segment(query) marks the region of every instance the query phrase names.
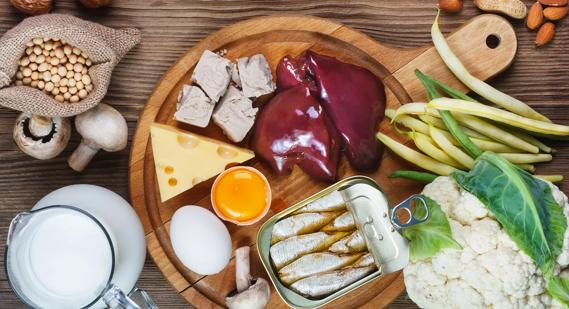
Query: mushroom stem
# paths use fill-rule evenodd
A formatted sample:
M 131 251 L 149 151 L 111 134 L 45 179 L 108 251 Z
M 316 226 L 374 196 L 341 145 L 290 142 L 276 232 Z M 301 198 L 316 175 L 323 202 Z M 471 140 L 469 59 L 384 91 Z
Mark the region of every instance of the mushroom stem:
M 30 118 L 28 128 L 33 137 L 38 138 L 42 137 L 47 136 L 52 132 L 53 128 L 53 122 L 52 118 L 35 115 L 32 115 Z
M 249 245 L 244 247 L 241 247 L 236 250 L 236 278 L 237 290 L 230 293 L 231 296 L 226 297 L 226 304 L 229 309 L 264 309 L 269 300 L 271 295 L 269 282 L 262 278 L 255 278 L 253 281 L 250 274 L 250 249 Z M 254 282 L 253 286 L 250 282 Z
M 238 294 L 246 290 L 250 287 L 252 278 L 250 274 L 250 246 L 245 246 L 237 249 L 235 253 L 236 253 L 236 282 Z
M 86 167 L 98 151 L 101 148 L 88 144 L 83 140 L 78 147 L 72 154 L 68 160 L 69 166 L 74 170 L 78 172 L 82 172 Z
M 128 140 L 128 127 L 125 118 L 115 108 L 103 103 L 101 103 L 91 109 L 75 117 L 75 127 L 82 138 L 81 144 L 69 158 L 68 163 L 72 169 L 79 172 L 83 171 L 97 152 L 101 149 L 108 152 L 114 152 L 122 150 L 126 147 Z

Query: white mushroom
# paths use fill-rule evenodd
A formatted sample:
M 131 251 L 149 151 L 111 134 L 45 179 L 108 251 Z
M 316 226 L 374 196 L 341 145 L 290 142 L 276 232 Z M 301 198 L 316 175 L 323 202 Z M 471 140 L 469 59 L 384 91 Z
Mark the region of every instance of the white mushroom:
M 50 118 L 22 113 L 17 118 L 13 133 L 13 137 L 15 142 L 22 151 L 32 157 L 42 160 L 50 159 L 55 157 L 63 151 L 68 143 L 70 136 L 70 121 L 66 118 Z
M 71 168 L 79 172 L 84 170 L 97 152 L 101 149 L 108 152 L 114 152 L 122 150 L 126 147 L 128 138 L 128 129 L 126 121 L 122 115 L 117 110 L 106 104 L 101 103 L 92 109 L 82 114 L 78 115 L 75 119 L 75 125 L 77 130 L 81 135 L 83 139 L 78 147 L 68 159 L 68 163 Z
M 230 296 L 226 297 L 226 303 L 229 309 L 264 309 L 269 300 L 270 296 L 270 287 L 268 282 L 262 278 L 251 279 L 250 270 L 250 261 L 249 259 L 250 247 L 246 246 L 236 250 L 236 280 L 237 290 L 231 293 Z

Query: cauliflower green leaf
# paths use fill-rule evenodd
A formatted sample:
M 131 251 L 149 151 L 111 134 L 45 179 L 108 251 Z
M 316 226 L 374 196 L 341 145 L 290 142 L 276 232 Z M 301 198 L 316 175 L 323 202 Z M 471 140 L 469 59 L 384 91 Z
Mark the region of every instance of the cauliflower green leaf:
M 561 277 L 557 276 L 552 278 L 548 281 L 547 289 L 550 295 L 562 303 L 567 304 L 569 303 L 569 278 L 565 277 Z
M 554 199 L 548 184 L 534 177 L 530 174 L 510 163 L 496 153 L 486 152 L 477 159 L 473 169 L 469 172 L 455 172 L 452 176 L 461 187 L 475 196 L 493 213 L 506 232 L 522 251 L 526 253 L 533 260 L 543 273 L 546 279 L 552 277 L 556 258 L 562 250 L 564 234 L 567 227 L 567 221 L 560 206 Z
M 440 250 L 448 248 L 457 249 L 459 250 L 463 248 L 453 239 L 450 226 L 446 216 L 439 205 L 433 200 L 426 196 L 422 195 L 426 202 L 429 209 L 429 217 L 426 222 L 405 228 L 402 233 L 409 241 L 410 259 L 414 261 L 429 258 L 437 254 Z M 424 216 L 425 208 L 417 208 L 415 216 L 420 217 Z

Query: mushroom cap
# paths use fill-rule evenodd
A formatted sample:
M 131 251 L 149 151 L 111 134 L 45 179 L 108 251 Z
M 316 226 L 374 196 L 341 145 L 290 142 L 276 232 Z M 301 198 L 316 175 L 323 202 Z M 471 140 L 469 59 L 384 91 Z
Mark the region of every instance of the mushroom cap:
M 48 135 L 41 137 L 33 137 L 29 131 L 29 122 L 32 116 L 31 114 L 21 113 L 17 118 L 13 133 L 13 137 L 16 144 L 22 151 L 30 156 L 41 160 L 52 159 L 61 153 L 67 145 L 70 138 L 71 128 L 70 121 L 66 118 L 52 118 L 51 120 L 54 127 Z
M 115 108 L 103 103 L 101 103 L 86 112 L 76 116 L 75 121 L 76 128 L 83 138 L 83 142 L 91 145 L 95 145 L 99 148 L 109 152 L 119 151 L 125 148 L 128 140 L 128 127 L 125 119 Z
M 232 296 L 226 298 L 226 302 L 227 306 L 231 309 L 264 309 L 269 300 L 271 295 L 269 283 L 265 279 L 261 278 L 257 278 L 255 283 L 246 290 L 242 292 Z

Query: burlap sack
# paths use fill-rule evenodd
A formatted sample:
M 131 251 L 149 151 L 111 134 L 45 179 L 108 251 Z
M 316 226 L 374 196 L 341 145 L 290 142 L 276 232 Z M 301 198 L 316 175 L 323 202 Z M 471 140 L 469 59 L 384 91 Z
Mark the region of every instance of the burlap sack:
M 140 30 L 132 28 L 116 30 L 71 16 L 58 14 L 48 14 L 28 18 L 4 34 L 0 40 L 0 105 L 16 110 L 38 115 L 52 117 L 67 117 L 79 114 L 97 105 L 106 94 L 114 67 L 126 53 L 140 41 Z M 20 58 L 25 54 L 26 43 L 37 37 L 59 38 L 87 53 L 93 62 L 89 72 L 94 87 L 92 92 L 84 99 L 76 103 L 61 103 L 53 99 L 53 97 L 35 88 L 24 86 L 16 86 L 12 83 L 18 68 Z

